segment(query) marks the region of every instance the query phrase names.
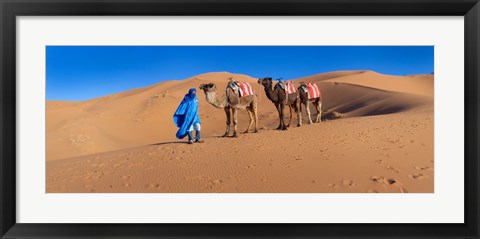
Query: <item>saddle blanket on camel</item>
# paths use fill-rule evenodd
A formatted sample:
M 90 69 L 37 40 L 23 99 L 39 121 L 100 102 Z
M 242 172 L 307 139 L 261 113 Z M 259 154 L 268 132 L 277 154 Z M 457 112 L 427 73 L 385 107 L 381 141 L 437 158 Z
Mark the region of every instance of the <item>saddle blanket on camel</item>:
M 301 87 L 308 96 L 308 99 L 320 98 L 321 96 L 320 91 L 318 87 L 315 83 L 308 83 L 306 84 L 302 84 Z
M 228 85 L 229 89 L 230 88 L 237 94 L 241 97 L 249 96 L 250 95 L 254 95 L 254 92 L 250 84 L 246 82 L 230 82 Z
M 279 81 L 276 85 L 276 87 L 280 86 L 284 91 L 285 89 L 286 94 L 291 94 L 296 92 L 296 89 L 294 83 L 291 81 Z

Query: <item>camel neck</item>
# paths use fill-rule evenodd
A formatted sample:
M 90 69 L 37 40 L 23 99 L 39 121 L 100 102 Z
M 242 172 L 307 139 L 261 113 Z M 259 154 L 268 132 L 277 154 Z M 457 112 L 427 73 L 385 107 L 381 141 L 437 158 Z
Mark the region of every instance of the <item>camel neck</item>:
M 224 108 L 226 105 L 226 98 L 224 94 L 223 95 L 219 97 L 217 96 L 217 92 L 209 92 L 206 94 L 206 98 L 207 102 L 218 108 Z
M 266 94 L 268 99 L 272 101 L 273 102 L 277 102 L 278 100 L 278 96 L 277 98 L 273 91 L 271 84 L 270 86 L 266 86 L 264 87 L 265 89 Z

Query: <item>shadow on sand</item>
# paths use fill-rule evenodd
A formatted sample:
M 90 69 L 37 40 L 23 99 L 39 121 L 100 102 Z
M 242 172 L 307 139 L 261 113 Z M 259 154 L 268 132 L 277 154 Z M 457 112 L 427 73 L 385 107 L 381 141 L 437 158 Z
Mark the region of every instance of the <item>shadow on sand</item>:
M 151 144 L 149 145 L 154 146 L 162 145 L 173 144 L 188 144 L 188 141 L 187 140 L 184 140 L 180 141 L 176 141 L 166 142 L 162 142 Z M 202 137 L 202 139 L 217 138 L 233 138 L 231 137 L 214 136 L 208 136 L 206 137 Z
M 172 142 L 163 142 L 151 144 L 149 145 L 153 146 L 163 145 L 170 144 L 186 144 L 189 142 L 185 141 L 176 141 Z

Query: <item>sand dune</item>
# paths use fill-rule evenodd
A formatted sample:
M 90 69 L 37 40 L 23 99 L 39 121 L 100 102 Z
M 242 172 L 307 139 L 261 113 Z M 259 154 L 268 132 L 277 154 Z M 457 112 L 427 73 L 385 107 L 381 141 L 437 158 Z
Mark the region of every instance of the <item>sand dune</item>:
M 424 96 L 433 97 L 434 87 L 434 75 L 432 74 L 417 75 L 401 76 L 397 76 L 381 74 L 373 71 L 347 71 L 343 72 L 337 72 L 321 74 L 298 79 L 297 82 L 326 82 L 347 83 L 369 87 L 381 90 L 406 93 L 411 94 L 415 94 Z
M 273 105 L 266 97 L 262 88 L 253 77 L 225 72 L 206 73 L 183 80 L 174 80 L 81 102 L 47 101 L 47 192 L 301 192 L 433 192 L 433 75 L 391 76 L 369 71 L 342 71 L 322 74 L 296 79 L 296 82 L 316 82 L 322 90 L 324 113 L 337 112 L 342 118 L 308 126 L 305 112 L 302 127 L 292 127 L 286 132 L 273 130 L 278 124 L 278 116 Z M 225 131 L 225 116 L 223 110 L 217 109 L 207 103 L 202 91 L 198 91 L 203 136 L 206 140 L 204 144 L 187 145 L 175 139 L 176 128 L 172 120 L 172 114 L 189 88 L 212 82 L 217 84 L 218 89 L 225 89 L 228 79 L 233 76 L 235 80 L 251 83 L 259 99 L 259 133 L 242 135 L 237 139 L 216 138 Z M 248 114 L 242 111 L 239 115 L 239 131 L 247 128 Z M 296 116 L 292 125 L 296 125 Z
M 429 104 L 433 104 L 433 98 L 419 95 L 415 95 L 403 93 L 391 92 L 363 86 L 346 83 L 330 82 L 321 82 L 317 84 L 322 90 L 322 96 L 325 98 L 323 106 L 328 111 L 335 111 L 340 112 L 345 116 L 353 117 L 395 113 L 406 111 L 419 106 Z

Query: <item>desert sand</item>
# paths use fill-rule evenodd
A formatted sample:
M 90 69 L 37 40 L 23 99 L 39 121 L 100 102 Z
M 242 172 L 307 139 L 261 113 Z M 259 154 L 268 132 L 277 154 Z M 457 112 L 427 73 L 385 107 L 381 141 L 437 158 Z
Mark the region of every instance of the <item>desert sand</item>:
M 282 193 L 317 192 L 366 193 L 370 192 L 389 193 L 434 193 L 434 133 L 434 102 L 433 97 L 434 75 L 391 76 L 369 71 L 339 71 L 298 78 L 295 82 L 315 82 L 321 89 L 323 100 L 324 122 L 310 125 L 303 111 L 303 126 L 296 127 L 297 117 L 293 118 L 292 126 L 286 131 L 273 130 L 278 126 L 278 115 L 274 106 L 266 97 L 263 88 L 253 77 L 225 72 L 206 73 L 183 80 L 174 80 L 81 102 L 47 101 L 46 192 L 225 192 L 232 193 L 275 192 Z M 250 82 L 258 96 L 259 133 L 240 134 L 238 138 L 221 138 L 225 130 L 225 113 L 206 102 L 203 91 L 197 90 L 204 143 L 189 145 L 175 138 L 176 129 L 172 119 L 173 113 L 189 88 L 212 82 L 222 91 L 232 75 L 236 81 Z M 239 133 L 248 127 L 248 114 L 242 110 L 239 115 Z M 313 118 L 317 111 L 312 107 Z

